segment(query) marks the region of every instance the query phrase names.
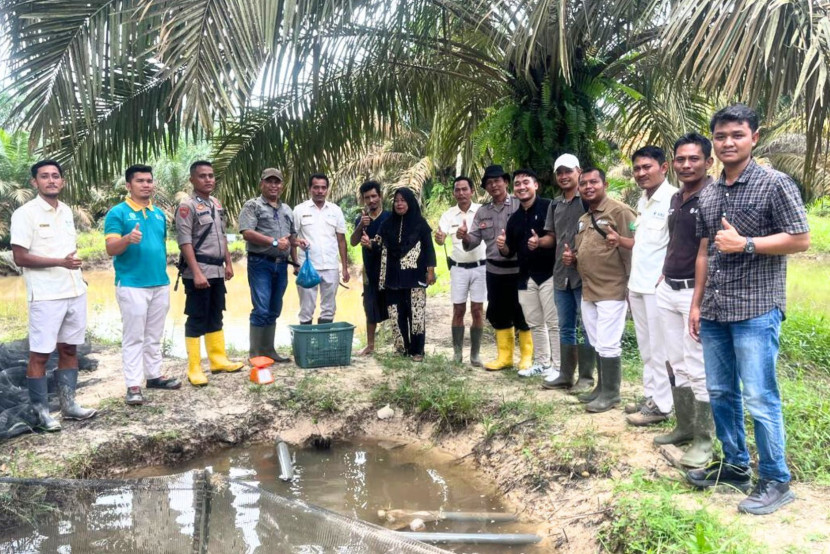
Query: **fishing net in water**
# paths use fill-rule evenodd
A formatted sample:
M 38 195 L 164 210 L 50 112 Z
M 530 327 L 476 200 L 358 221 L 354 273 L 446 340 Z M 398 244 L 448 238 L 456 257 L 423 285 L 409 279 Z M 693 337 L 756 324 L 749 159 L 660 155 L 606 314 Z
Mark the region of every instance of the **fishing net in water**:
M 444 551 L 376 526 L 268 492 L 243 480 L 227 479 L 206 469 L 171 476 L 130 480 L 64 480 L 0 479 L 0 553 L 94 552 L 99 553 L 224 553 L 372 554 L 376 553 L 413 554 L 440 553 Z
M 25 433 L 31 432 L 39 421 L 30 403 L 26 378 L 26 369 L 28 361 L 28 341 L 24 340 L 0 345 L 0 441 Z M 50 406 L 53 411 L 59 409 L 54 374 L 58 361 L 57 352 L 53 352 L 46 364 Z M 98 361 L 89 357 L 91 346 L 88 342 L 77 347 L 79 370 L 91 370 L 97 368 Z

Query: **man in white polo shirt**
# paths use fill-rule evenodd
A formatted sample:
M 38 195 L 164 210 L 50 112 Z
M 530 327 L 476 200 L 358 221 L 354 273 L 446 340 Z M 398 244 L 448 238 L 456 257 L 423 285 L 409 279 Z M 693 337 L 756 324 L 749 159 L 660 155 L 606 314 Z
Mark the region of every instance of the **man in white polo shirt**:
M 663 150 L 655 146 L 645 146 L 633 153 L 632 160 L 635 180 L 643 192 L 638 202 L 633 245 L 624 243 L 633 239 L 620 239 L 620 246 L 633 248 L 631 273 L 628 284 L 628 297 L 635 328 L 639 351 L 643 364 L 644 401 L 641 405 L 631 405 L 626 407 L 628 423 L 637 426 L 653 425 L 667 419 L 672 409 L 673 401 L 668 370 L 662 323 L 657 305 L 656 294 L 669 241 L 668 217 L 672 196 L 679 190 L 667 181 L 668 164 Z M 682 340 L 678 337 L 667 337 L 671 340 Z
M 463 358 L 464 320 L 468 297 L 470 301 L 472 320 L 470 332 L 470 364 L 477 367 L 481 366 L 479 355 L 481 339 L 483 331 L 483 306 L 487 296 L 486 277 L 486 247 L 483 242 L 469 251 L 465 251 L 461 239 L 457 237 L 457 230 L 464 225 L 468 228 L 472 228 L 474 216 L 481 205 L 472 202 L 472 182 L 468 177 L 460 176 L 454 180 L 453 195 L 458 204 L 443 213 L 435 233 L 435 241 L 443 246 L 448 235 L 451 239 L 452 251 L 447 261 L 450 268 L 451 286 L 451 299 L 453 304 L 452 335 L 455 363 L 461 363 Z
M 42 160 L 31 167 L 31 184 L 38 190 L 38 196 L 14 211 L 11 220 L 11 244 L 15 263 L 22 268 L 26 284 L 29 309 L 29 361 L 27 369 L 27 383 L 31 402 L 39 419 L 39 428 L 48 431 L 59 431 L 61 424 L 49 414 L 46 362 L 57 346 L 59 359 L 55 376 L 63 419 L 83 420 L 93 417 L 97 410 L 83 408 L 75 402 L 78 368 L 76 347 L 84 342 L 86 327 L 86 285 L 81 276 L 81 261 L 76 255 L 76 233 L 71 209 L 57 199 L 64 185 L 62 168 L 56 161 Z
M 292 247 L 292 258 L 300 264 L 294 268 L 295 276 L 308 255 L 321 280 L 320 284 L 310 289 L 298 287 L 300 302 L 299 320 L 301 324 L 311 324 L 316 306 L 319 287 L 320 295 L 320 311 L 317 323 L 331 323 L 334 319 L 336 307 L 336 295 L 341 269 L 343 281 L 348 282 L 350 278 L 349 274 L 345 235 L 346 231 L 345 219 L 341 210 L 336 204 L 326 201 L 330 181 L 326 175 L 318 173 L 311 176 L 309 182 L 309 199 L 294 208 L 294 220 L 298 238 L 297 243 L 302 250 L 297 261 L 296 245 Z

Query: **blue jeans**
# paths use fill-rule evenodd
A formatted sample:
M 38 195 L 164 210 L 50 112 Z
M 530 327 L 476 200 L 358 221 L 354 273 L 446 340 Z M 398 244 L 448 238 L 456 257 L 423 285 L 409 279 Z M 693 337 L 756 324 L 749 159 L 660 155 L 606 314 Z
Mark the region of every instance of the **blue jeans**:
M 707 385 L 718 439 L 722 444 L 725 462 L 748 467 L 750 459 L 746 445 L 743 407 L 744 403 L 752 416 L 759 459 L 759 477 L 785 483 L 792 479 L 786 463 L 785 448 L 785 432 L 776 369 L 780 328 L 783 317 L 779 309 L 775 308 L 765 314 L 748 320 L 726 323 L 701 319 L 700 334 L 703 350 Z
M 581 333 L 585 344 L 590 346 L 590 342 L 584 328 L 580 315 L 580 308 L 582 296 L 582 286 L 564 290 L 554 289 L 554 299 L 556 306 L 559 324 L 560 344 L 577 345 L 577 324 L 581 329 Z
M 287 262 L 275 263 L 272 259 L 256 256 L 248 256 L 248 279 L 253 307 L 250 317 L 250 324 L 259 327 L 266 327 L 274 324 L 281 313 L 284 294 L 288 284 L 287 267 Z

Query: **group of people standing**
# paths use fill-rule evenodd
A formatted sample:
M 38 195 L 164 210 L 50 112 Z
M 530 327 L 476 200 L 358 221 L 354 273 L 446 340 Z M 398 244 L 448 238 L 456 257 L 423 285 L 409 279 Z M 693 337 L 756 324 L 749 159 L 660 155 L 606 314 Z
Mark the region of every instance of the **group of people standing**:
M 784 452 L 785 434 L 776 374 L 779 331 L 785 308 L 786 255 L 809 248 L 809 229 L 797 185 L 786 175 L 758 165 L 751 155 L 758 138 L 758 116 L 740 103 L 717 111 L 711 122 L 712 140 L 693 132 L 676 140 L 671 162 L 682 187 L 676 188 L 667 181 L 669 162 L 661 148 L 646 145 L 632 154 L 634 177 L 642 192 L 636 210 L 610 197 L 604 171 L 582 165 L 574 154 L 562 154 L 553 165 L 561 194 L 552 200 L 540 197 L 538 177 L 530 168 L 508 173 L 496 164 L 486 168 L 481 183 L 491 200 L 482 205 L 473 202 L 473 180 L 457 177 L 452 192 L 457 204 L 443 214 L 434 233 L 422 215 L 415 193 L 406 188 L 395 189 L 391 212 L 384 210 L 381 184 L 368 180 L 359 189 L 364 208 L 356 219 L 349 243 L 362 245 L 367 345 L 362 354 L 373 353 L 378 322 L 393 319 L 397 350 L 423 361 L 426 335 L 426 288 L 435 282 L 436 255 L 432 240 L 445 249 L 451 282 L 453 355 L 456 362 L 463 362 L 466 306 L 471 303 L 470 364 L 494 371 L 517 367 L 520 377 L 542 376 L 542 388 L 567 390 L 585 404 L 589 413 L 605 412 L 620 404 L 622 337 L 630 308 L 643 367 L 643 401 L 625 407 L 629 424 L 640 426 L 664 422 L 674 408 L 677 422 L 672 432 L 654 437 L 655 444 L 690 445 L 680 462 L 690 468 L 686 479 L 699 488 L 725 483 L 750 493 L 738 509 L 753 514 L 771 513 L 794 499 Z M 57 198 L 64 184 L 60 164 L 47 159 L 32 166 L 32 183 L 39 195 L 12 215 L 11 239 L 15 262 L 24 269 L 29 301 L 30 357 L 27 374 L 31 401 L 45 430 L 60 430 L 46 403 L 45 361 L 57 345 L 59 355 L 57 380 L 63 418 L 87 419 L 96 413 L 75 403 L 77 371 L 76 345 L 83 343 L 86 320 L 86 285 L 81 277 L 71 210 Z M 321 173 L 309 178 L 309 200 L 292 209 L 282 201 L 283 174 L 272 167 L 261 173 L 260 196 L 245 203 L 239 216 L 239 231 L 246 242 L 251 299 L 250 356 L 266 356 L 277 362 L 291 361 L 274 349 L 275 328 L 288 282 L 287 271 L 310 259 L 322 281 L 312 289 L 300 288 L 300 324 L 310 324 L 320 295 L 319 323 L 333 322 L 339 281 L 349 282 L 344 213 L 327 199 L 329 179 Z M 105 227 L 107 253 L 114 257 L 116 295 L 123 319 L 122 353 L 128 404 L 144 403 L 141 388 L 178 389 L 180 381 L 161 374 L 161 336 L 170 298 L 166 265 L 167 220 L 153 202 L 152 168 L 138 164 L 126 169 L 127 200 L 108 211 Z M 226 356 L 222 317 L 225 306 L 225 282 L 234 276 L 227 245 L 224 207 L 212 194 L 216 185 L 211 163 L 198 160 L 189 168 L 193 192 L 176 210 L 175 220 L 188 318 L 185 327 L 189 383 L 199 387 L 209 382 L 201 366 L 201 339 L 204 335 L 211 372 L 236 372 L 244 366 Z M 744 403 L 754 419 L 760 478 L 753 489 L 743 419 Z M 480 358 L 485 298 L 487 319 L 495 330 L 497 358 L 483 364 Z M 716 181 L 709 176 L 713 148 L 724 169 Z M 712 462 L 712 427 L 723 447 L 723 458 Z

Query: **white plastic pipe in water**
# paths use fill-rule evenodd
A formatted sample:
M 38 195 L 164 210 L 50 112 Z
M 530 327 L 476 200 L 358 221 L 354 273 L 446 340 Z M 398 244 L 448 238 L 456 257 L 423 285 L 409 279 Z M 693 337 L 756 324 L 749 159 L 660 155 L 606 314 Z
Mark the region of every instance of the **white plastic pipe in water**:
M 443 543 L 448 544 L 487 544 L 510 545 L 520 545 L 535 544 L 541 541 L 541 537 L 534 534 L 461 533 L 427 532 L 398 532 L 402 535 L 423 542 L 431 544 Z
M 281 440 L 277 445 L 277 450 L 280 472 L 279 479 L 287 482 L 293 480 L 294 476 L 294 471 L 293 464 L 287 444 Z

